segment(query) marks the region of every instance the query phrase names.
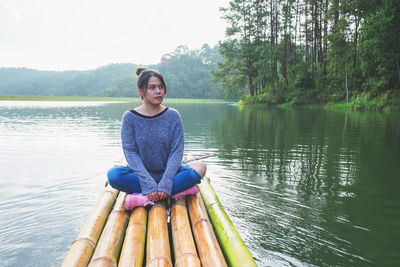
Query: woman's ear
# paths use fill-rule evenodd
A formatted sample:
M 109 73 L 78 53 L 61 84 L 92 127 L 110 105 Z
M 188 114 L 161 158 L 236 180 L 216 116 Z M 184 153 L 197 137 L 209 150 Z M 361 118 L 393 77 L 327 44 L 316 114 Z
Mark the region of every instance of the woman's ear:
M 143 99 L 143 91 L 139 88 L 137 88 L 138 93 L 141 99 Z

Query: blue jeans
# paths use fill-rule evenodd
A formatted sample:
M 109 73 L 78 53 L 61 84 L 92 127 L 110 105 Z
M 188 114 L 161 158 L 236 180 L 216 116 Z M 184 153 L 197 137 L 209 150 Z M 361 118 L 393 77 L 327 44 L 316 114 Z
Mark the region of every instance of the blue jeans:
M 132 169 L 127 166 L 115 166 L 109 170 L 107 175 L 109 183 L 112 187 L 118 190 L 129 193 L 141 193 L 142 191 L 140 185 L 138 176 L 134 173 Z M 177 173 L 173 178 L 172 195 L 183 191 L 192 187 L 196 184 L 200 183 L 203 177 L 198 173 L 187 165 L 181 165 Z

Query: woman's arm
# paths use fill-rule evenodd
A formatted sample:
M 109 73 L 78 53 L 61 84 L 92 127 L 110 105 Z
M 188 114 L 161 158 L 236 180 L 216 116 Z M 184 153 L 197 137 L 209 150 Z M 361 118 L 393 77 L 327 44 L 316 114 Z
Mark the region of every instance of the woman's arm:
M 139 155 L 135 140 L 135 136 L 133 119 L 126 113 L 125 113 L 122 120 L 121 133 L 121 139 L 123 151 L 128 165 L 138 177 L 141 189 L 143 194 L 147 194 L 157 190 L 157 184 L 152 177 L 148 172 L 139 156 Z
M 164 172 L 163 176 L 158 185 L 158 190 L 167 194 L 171 195 L 172 191 L 173 179 L 182 163 L 183 154 L 184 150 L 184 134 L 182 121 L 179 114 L 178 115 L 179 117 L 176 122 L 173 129 L 171 147 L 166 168 Z

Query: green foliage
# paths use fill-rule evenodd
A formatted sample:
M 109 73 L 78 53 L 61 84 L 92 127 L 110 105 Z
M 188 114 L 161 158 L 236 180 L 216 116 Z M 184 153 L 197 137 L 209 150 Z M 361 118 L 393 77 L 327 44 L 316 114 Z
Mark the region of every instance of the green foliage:
M 272 96 L 269 92 L 264 92 L 257 95 L 252 96 L 250 95 L 244 94 L 240 97 L 239 104 L 243 105 L 256 104 L 264 103 L 267 104 L 279 104 L 283 103 L 282 99 L 275 95 L 276 96 Z
M 353 100 L 352 106 L 355 110 L 356 109 L 381 110 L 394 107 L 395 108 L 399 108 L 400 106 L 400 94 L 397 90 L 397 92 L 392 91 L 388 91 L 386 92 L 378 95 L 374 97 L 372 92 L 364 92 L 359 95 L 356 96 Z
M 214 79 L 220 81 L 227 95 L 250 94 L 241 98 L 241 103 L 278 103 L 286 102 L 294 104 L 340 102 L 353 98 L 355 108 L 364 108 L 381 109 L 391 105 L 397 105 L 398 101 L 391 104 L 386 95 L 392 95 L 392 99 L 400 99 L 393 92 L 400 91 L 400 0 L 372 1 L 341 1 L 337 0 L 325 1 L 321 0 L 311 1 L 300 0 L 282 1 L 262 1 L 232 0 L 227 7 L 222 9 L 222 16 L 227 22 L 226 40 L 220 44 L 220 52 L 224 59 L 213 73 Z
M 223 98 L 224 94 L 220 89 L 218 83 L 213 83 L 212 81 L 211 72 L 215 69 L 218 62 L 223 61 L 218 51 L 218 46 L 211 48 L 206 44 L 199 50 L 194 50 L 190 51 L 186 46 L 179 46 L 172 54 L 164 55 L 160 66 L 153 66 L 156 68 L 163 74 L 167 84 L 168 97 L 183 98 Z
M 371 93 L 369 92 L 364 92 L 354 98 L 353 103 L 353 107 L 356 109 L 360 109 L 364 108 L 366 104 L 371 98 Z
M 362 69 L 363 74 L 366 79 L 364 86 L 366 90 L 385 90 L 395 88 L 400 89 L 400 72 L 399 68 L 400 52 L 399 46 L 400 42 L 400 1 L 392 0 L 394 1 L 385 1 L 386 4 L 382 5 L 376 12 L 370 14 L 366 19 L 363 29 L 363 36 L 364 40 L 361 45 Z
M 104 95 L 110 97 L 133 97 L 137 96 L 136 90 L 133 89 L 136 88 L 137 79 L 135 76 L 131 75 L 131 77 L 126 78 L 122 80 L 117 83 L 116 87 L 112 88 L 105 89 L 104 91 Z
M 234 40 L 220 43 L 219 52 L 224 56 L 224 60 L 217 63 L 217 69 L 212 72 L 213 77 L 213 81 L 220 82 L 221 86 L 225 93 L 225 97 L 237 97 L 246 92 L 243 90 L 246 86 L 246 77 L 242 70 L 245 69 L 243 59 L 234 56 L 239 53 L 240 45 Z
M 109 92 L 116 89 L 119 83 L 133 74 L 137 66 L 133 64 L 111 64 L 94 70 L 84 71 L 44 71 L 22 68 L 0 68 L 0 94 L 9 95 L 32 95 L 51 96 L 55 95 L 60 96 L 118 96 Z M 131 96 L 126 94 L 121 96 Z

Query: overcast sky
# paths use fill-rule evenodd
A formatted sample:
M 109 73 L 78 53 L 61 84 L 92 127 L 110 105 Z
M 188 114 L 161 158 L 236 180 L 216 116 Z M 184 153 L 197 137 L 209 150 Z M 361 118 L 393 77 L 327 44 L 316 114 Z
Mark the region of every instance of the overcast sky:
M 180 45 L 186 45 L 191 49 L 199 49 L 205 42 L 212 46 L 224 39 L 225 25 L 218 7 L 227 6 L 228 0 L 155 0 L 151 1 L 139 0 L 0 0 L 0 67 L 25 67 L 46 70 L 82 70 L 91 69 L 111 63 L 124 63 L 147 64 L 159 63 L 163 54 L 172 52 Z

